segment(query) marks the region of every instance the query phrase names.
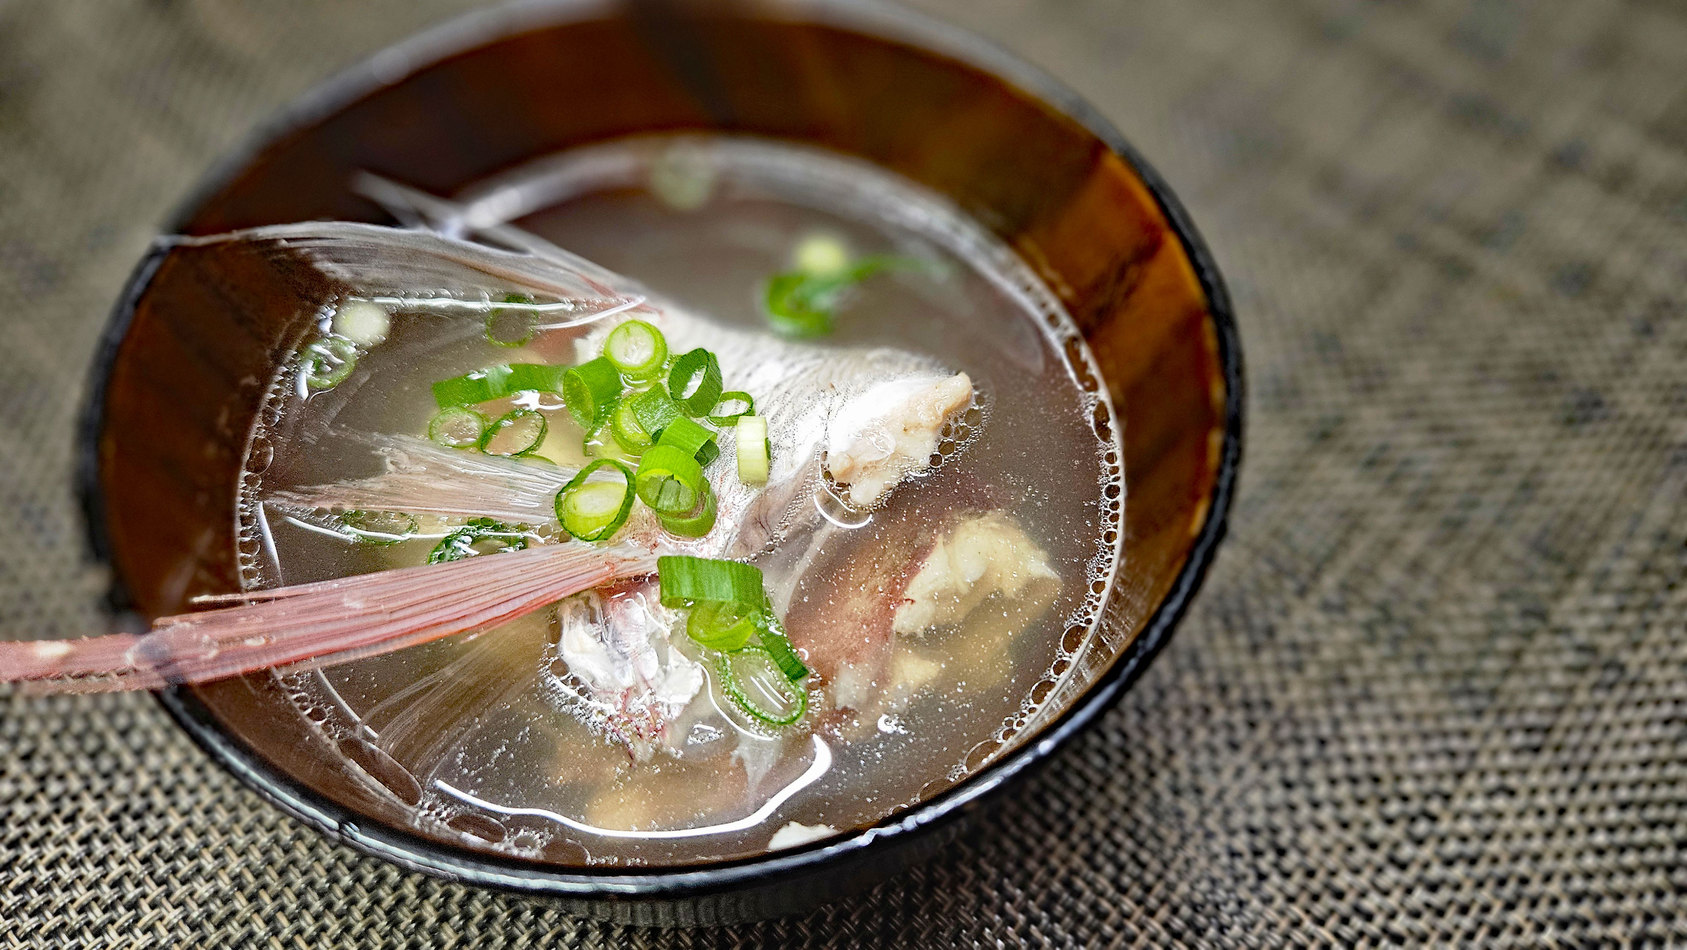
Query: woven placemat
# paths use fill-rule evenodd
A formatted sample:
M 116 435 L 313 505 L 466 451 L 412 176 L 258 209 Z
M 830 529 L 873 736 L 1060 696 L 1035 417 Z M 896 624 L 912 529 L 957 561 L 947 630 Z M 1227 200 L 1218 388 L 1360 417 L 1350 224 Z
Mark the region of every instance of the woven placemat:
M 870 894 L 800 917 L 735 929 L 644 933 L 573 920 L 549 904 L 447 885 L 356 856 L 279 815 L 209 763 L 146 697 L 0 699 L 0 947 L 490 947 L 778 944 L 796 946 L 1582 944 L 1604 940 L 1687 941 L 1687 101 L 1687 15 L 1665 3 L 1432 3 L 924 0 L 919 5 L 1000 38 L 1090 96 L 1167 175 L 1212 243 L 1237 299 L 1252 388 L 1246 465 L 1230 540 L 1175 642 L 1122 704 L 960 846 Z M 156 224 L 210 161 L 279 105 L 335 69 L 464 5 L 450 0 L 275 3 L 0 1 L 0 636 L 57 636 L 98 629 L 102 578 L 84 564 L 70 483 L 72 427 L 85 367 L 110 302 Z

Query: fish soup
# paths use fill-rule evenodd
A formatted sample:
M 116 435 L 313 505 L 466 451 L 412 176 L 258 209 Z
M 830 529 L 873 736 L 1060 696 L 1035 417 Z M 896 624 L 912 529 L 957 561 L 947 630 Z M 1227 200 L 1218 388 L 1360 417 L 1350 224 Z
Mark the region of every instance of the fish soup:
M 795 146 L 726 138 L 652 137 L 582 149 L 490 180 L 428 222 L 444 232 L 533 235 L 602 266 L 602 301 L 582 307 L 520 292 L 474 299 L 340 300 L 274 381 L 250 443 L 240 505 L 241 581 L 252 590 L 553 544 L 633 546 L 664 558 L 660 573 L 576 596 L 486 630 L 318 670 L 277 674 L 308 727 L 335 743 L 374 793 L 401 802 L 416 833 L 495 853 L 571 865 L 653 866 L 750 856 L 870 824 L 952 785 L 1057 713 L 1117 567 L 1123 490 L 1119 445 L 1087 350 L 1053 296 L 1017 257 L 933 195 L 863 164 Z M 727 582 L 724 561 L 758 567 L 761 593 L 717 601 L 680 596 Z

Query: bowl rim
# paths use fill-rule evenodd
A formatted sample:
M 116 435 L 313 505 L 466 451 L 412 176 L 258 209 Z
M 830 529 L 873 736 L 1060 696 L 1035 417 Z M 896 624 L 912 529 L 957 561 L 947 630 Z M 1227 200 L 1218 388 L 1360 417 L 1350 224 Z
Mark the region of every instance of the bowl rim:
M 912 45 L 991 74 L 1073 120 L 1119 156 L 1139 178 L 1176 234 L 1205 296 L 1226 393 L 1221 451 L 1206 515 L 1181 569 L 1140 633 L 1076 699 L 1037 736 L 945 791 L 863 829 L 764 855 L 663 869 L 609 867 L 572 869 L 473 852 L 369 820 L 289 777 L 228 732 L 193 694 L 178 687 L 157 692 L 158 701 L 186 733 L 218 764 L 280 810 L 359 852 L 444 879 L 530 894 L 583 899 L 677 899 L 729 892 L 820 868 L 864 852 L 880 840 L 909 842 L 955 824 L 969 811 L 1048 757 L 1117 701 L 1164 646 L 1200 586 L 1227 528 L 1240 463 L 1245 393 L 1240 342 L 1230 298 L 1213 256 L 1167 182 L 1099 111 L 1049 74 L 977 34 L 919 12 L 875 0 L 805 0 L 775 8 L 778 13 Z M 577 22 L 596 12 L 625 8 L 614 0 L 518 0 L 444 21 L 362 60 L 312 87 L 248 134 L 211 166 L 170 214 L 165 234 L 175 230 L 265 149 L 286 135 L 343 109 L 384 85 L 400 82 L 442 59 L 528 28 Z M 112 562 L 100 481 L 99 445 L 110 373 L 139 297 L 159 264 L 156 250 L 144 257 L 126 281 L 96 348 L 77 431 L 76 484 L 92 556 L 103 565 Z M 107 601 L 119 618 L 132 618 L 132 601 L 114 572 Z

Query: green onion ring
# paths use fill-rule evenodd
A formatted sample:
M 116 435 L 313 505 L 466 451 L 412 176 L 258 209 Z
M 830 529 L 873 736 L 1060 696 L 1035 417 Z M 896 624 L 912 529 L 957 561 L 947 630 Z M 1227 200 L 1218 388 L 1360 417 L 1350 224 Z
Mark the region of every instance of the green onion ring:
M 603 355 L 626 377 L 637 380 L 654 379 L 660 372 L 667 362 L 668 348 L 665 338 L 659 329 L 647 322 L 635 319 L 624 322 L 611 331 L 605 341 Z
M 634 496 L 632 471 L 625 465 L 613 459 L 599 459 L 582 468 L 557 494 L 554 505 L 558 520 L 571 536 L 586 541 L 608 540 L 624 525 L 630 513 Z M 610 485 L 606 481 L 587 483 L 591 475 L 602 468 L 612 468 L 623 477 L 618 505 L 613 504 L 607 491 L 600 490 Z
M 758 639 L 762 647 L 768 651 L 779 668 L 793 682 L 801 680 L 809 675 L 809 670 L 795 651 L 784 631 L 783 626 L 769 607 L 762 612 L 762 628 Z
M 339 519 L 342 532 L 363 543 L 378 546 L 388 546 L 408 540 L 419 532 L 419 522 L 415 516 L 397 512 L 352 510 L 344 513 Z
M 654 440 L 640 422 L 635 408 L 631 400 L 623 400 L 617 404 L 610 417 L 610 432 L 615 442 L 628 452 L 635 455 L 641 453 L 653 444 Z
M 735 427 L 737 470 L 740 480 L 746 484 L 765 484 L 769 477 L 771 461 L 771 447 L 765 417 L 745 416 L 738 420 Z
M 682 416 L 682 409 L 661 387 L 654 387 L 629 397 L 626 401 L 631 407 L 641 428 L 650 436 L 652 444 L 658 439 L 663 431 L 674 419 Z
M 329 336 L 306 347 L 305 379 L 307 387 L 312 390 L 330 390 L 348 378 L 355 368 L 358 356 L 356 347 L 350 340 L 336 336 Z
M 656 444 L 671 446 L 685 452 L 695 458 L 700 466 L 706 467 L 720 455 L 715 433 L 686 416 L 676 417 L 662 432 Z
M 688 636 L 705 648 L 725 652 L 729 652 L 745 647 L 759 628 L 757 612 L 735 603 L 705 602 L 690 610 L 686 625 Z
M 719 427 L 728 427 L 744 416 L 753 415 L 755 411 L 754 401 L 750 394 L 740 391 L 728 391 L 722 393 L 707 417 L 709 422 Z M 722 413 L 721 406 L 740 401 L 744 408 L 740 411 Z
M 523 346 L 532 340 L 536 332 L 536 321 L 532 313 L 527 311 L 496 308 L 487 313 L 484 325 L 484 337 L 488 342 L 498 346 L 513 348 Z M 513 314 L 519 319 L 522 333 L 519 337 L 504 337 L 497 332 L 496 325 L 507 314 Z M 504 303 L 532 303 L 532 298 L 523 295 L 511 293 L 503 297 Z
M 520 456 L 537 449 L 544 440 L 548 430 L 548 422 L 543 414 L 531 409 L 519 408 L 510 411 L 487 425 L 478 443 L 481 450 L 487 454 L 508 457 Z M 492 447 L 493 441 L 506 430 L 519 425 L 524 426 L 532 432 L 531 437 L 520 440 L 513 451 L 494 451 Z
M 715 354 L 705 348 L 696 348 L 682 355 L 674 363 L 668 375 L 668 388 L 670 396 L 685 407 L 691 416 L 704 416 L 715 407 L 723 391 L 721 370 Z
M 702 486 L 700 499 L 691 512 L 681 515 L 658 512 L 658 518 L 664 529 L 673 534 L 684 537 L 695 538 L 704 536 L 713 528 L 717 518 L 717 501 L 714 493 L 705 482 Z
M 720 678 L 722 691 L 745 713 L 758 721 L 771 726 L 783 726 L 797 722 L 806 714 L 808 703 L 807 690 L 788 678 L 782 682 L 793 692 L 793 707 L 789 713 L 783 714 L 762 709 L 745 693 L 734 666 L 734 662 L 742 658 L 753 660 L 761 657 L 775 672 L 779 671 L 778 664 L 766 649 L 754 646 L 748 646 L 734 652 L 717 654 L 714 659 L 714 666 Z
M 701 467 L 693 456 L 678 448 L 658 444 L 645 452 L 640 460 L 635 481 L 638 497 L 659 514 L 677 514 L 693 511 L 706 487 Z
M 598 357 L 567 370 L 563 375 L 561 390 L 567 409 L 583 429 L 590 430 L 602 422 L 621 393 L 623 386 L 619 372 L 609 360 L 603 357 Z
M 489 422 L 486 416 L 479 411 L 461 406 L 450 406 L 440 410 L 430 421 L 427 432 L 429 440 L 443 446 L 455 448 L 474 448 L 480 444 Z

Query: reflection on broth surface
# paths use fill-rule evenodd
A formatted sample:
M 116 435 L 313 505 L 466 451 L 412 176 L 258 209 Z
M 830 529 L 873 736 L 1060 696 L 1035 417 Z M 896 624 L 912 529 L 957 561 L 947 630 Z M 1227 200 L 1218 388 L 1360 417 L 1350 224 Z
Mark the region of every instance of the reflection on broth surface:
M 654 579 L 591 592 L 485 631 L 283 679 L 309 728 L 322 730 L 373 783 L 408 806 L 419 829 L 492 851 L 569 864 L 652 865 L 748 855 L 867 824 L 946 787 L 1035 727 L 1038 708 L 1074 663 L 1117 566 L 1122 483 L 1110 410 L 1071 362 L 1090 358 L 1051 296 L 1022 263 L 932 196 L 870 167 L 794 146 L 729 139 L 645 138 L 574 152 L 484 184 L 441 229 L 513 225 L 643 283 L 654 295 L 639 309 L 573 325 L 553 315 L 512 319 L 524 302 L 493 300 L 470 306 L 386 305 L 391 324 L 347 301 L 323 328 L 364 338 L 343 371 L 333 352 L 304 352 L 275 380 L 244 480 L 242 565 L 248 587 L 270 587 L 422 563 L 444 546 L 471 557 L 564 539 L 551 499 L 595 453 L 639 462 L 604 429 L 584 430 L 557 393 L 524 391 L 475 404 L 482 420 L 511 420 L 493 434 L 465 415 L 466 437 L 442 430 L 433 384 L 501 364 L 570 367 L 598 354 L 611 330 L 633 315 L 659 328 L 673 357 L 702 346 L 717 354 L 725 389 L 748 392 L 773 448 L 765 483 L 743 480 L 735 429 L 724 423 L 707 477 L 719 505 L 713 528 L 696 539 L 672 535 L 650 509 L 636 504 L 615 540 L 673 553 L 748 560 L 763 570 L 768 597 L 810 675 L 796 695 L 688 636 L 688 612 L 663 605 Z M 380 511 L 384 491 L 445 497 L 447 504 Z M 775 274 L 799 274 L 782 298 Z M 501 524 L 466 531 L 478 514 Z M 795 722 L 774 725 L 795 702 Z

